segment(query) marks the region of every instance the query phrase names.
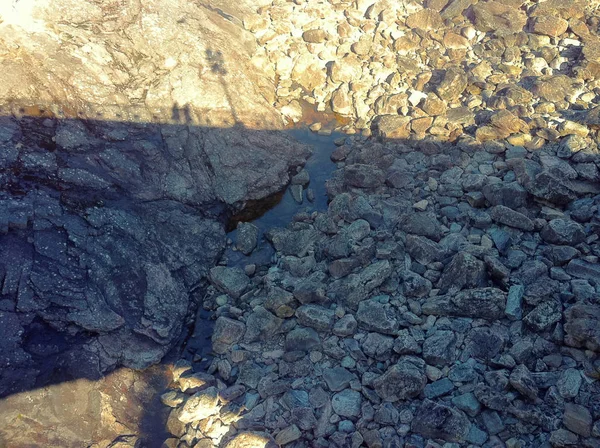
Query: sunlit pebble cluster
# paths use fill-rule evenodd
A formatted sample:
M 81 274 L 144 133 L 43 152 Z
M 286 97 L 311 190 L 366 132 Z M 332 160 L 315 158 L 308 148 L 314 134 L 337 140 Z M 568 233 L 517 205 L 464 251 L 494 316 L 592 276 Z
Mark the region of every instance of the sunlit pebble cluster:
M 269 65 L 276 75 L 278 105 L 289 121 L 299 121 L 302 116 L 301 100 L 314 105 L 318 111 L 332 110 L 340 115 L 350 117 L 354 123 L 346 129 L 367 129 L 376 115 L 399 113 L 412 118 L 435 117 L 431 122 L 424 120 L 419 126 L 445 140 L 452 131 L 444 115 L 422 111 L 423 102 L 439 81 L 436 71 L 444 70 L 453 65 L 463 67 L 470 81 L 467 88 L 454 98 L 444 99 L 450 109 L 466 105 L 472 113 L 484 109 L 499 110 L 508 106 L 489 101 L 495 91 L 506 85 L 516 84 L 526 76 L 540 77 L 546 75 L 566 74 L 572 76 L 583 45 L 582 40 L 569 30 L 554 36 L 530 33 L 519 33 L 510 38 L 498 39 L 493 33 L 478 31 L 462 14 L 450 21 L 441 19 L 435 8 L 446 1 L 429 1 L 430 9 L 423 9 L 423 2 L 371 2 L 276 2 L 259 10 L 257 15 L 247 19 L 243 25 L 256 36 L 259 47 L 255 60 L 258 65 Z M 557 110 L 573 107 L 585 108 L 597 99 L 598 82 L 592 80 L 581 81 L 567 94 L 568 104 L 556 104 L 553 108 L 544 98 L 534 95 L 518 114 L 531 115 L 537 105 L 540 115 L 555 121 L 554 127 L 562 120 Z M 586 2 L 590 11 L 598 7 L 592 2 Z M 525 1 L 525 6 L 530 7 L 535 3 Z

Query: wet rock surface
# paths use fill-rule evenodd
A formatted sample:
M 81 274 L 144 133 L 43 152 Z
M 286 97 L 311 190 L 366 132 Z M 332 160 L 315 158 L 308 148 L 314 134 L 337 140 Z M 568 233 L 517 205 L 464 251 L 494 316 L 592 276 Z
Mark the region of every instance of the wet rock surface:
M 183 447 L 509 447 L 600 446 L 600 267 L 599 50 L 597 2 L 435 0 L 424 2 L 309 2 L 175 4 L 147 1 L 143 8 L 127 5 L 119 16 L 99 2 L 34 5 L 27 23 L 2 10 L 2 65 L 11 76 L 0 92 L 7 105 L 0 127 L 3 190 L 0 207 L 2 296 L 0 306 L 2 395 L 76 377 L 97 378 L 119 365 L 140 368 L 159 361 L 177 341 L 199 303 L 215 325 L 198 320 L 181 358 L 170 368 L 170 384 L 161 398 L 169 437 L 162 446 Z M 335 114 L 344 137 L 333 137 L 335 172 L 295 169 L 310 154 L 306 147 L 274 129 L 311 117 L 310 130 L 321 136 L 332 131 L 313 110 Z M 139 424 L 118 426 L 127 419 L 113 406 L 105 433 L 67 433 L 56 445 L 140 446 Z M 291 208 L 281 213 L 290 219 L 269 228 L 240 214 L 234 219 L 235 237 L 225 238 L 224 214 L 261 207 L 258 201 L 279 191 L 290 181 Z M 19 409 L 30 397 L 15 394 L 1 415 L 3 438 L 26 447 Z M 112 37 L 94 38 L 99 20 L 105 37 L 123 30 L 129 42 L 120 52 Z M 49 411 L 36 421 L 42 430 L 61 417 Z M 156 31 L 177 29 L 176 49 Z M 98 419 L 96 394 L 106 393 L 95 386 L 88 410 Z M 194 346 L 195 336 L 212 344 L 212 348 Z M 51 81 L 31 77 L 42 69 Z M 30 108 L 32 94 L 42 105 Z M 30 56 L 24 64 L 14 54 Z

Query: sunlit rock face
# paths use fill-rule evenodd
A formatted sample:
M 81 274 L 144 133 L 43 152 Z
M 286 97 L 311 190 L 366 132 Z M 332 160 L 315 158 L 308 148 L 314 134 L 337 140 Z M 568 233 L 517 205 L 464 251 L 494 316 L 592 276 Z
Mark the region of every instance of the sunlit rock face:
M 147 0 L 136 2 L 90 0 L 84 1 L 9 0 L 0 5 L 0 56 L 4 82 L 0 88 L 0 99 L 20 105 L 62 106 L 65 115 L 84 113 L 91 118 L 143 121 L 172 119 L 171 106 L 188 107 L 187 119 L 206 125 L 222 126 L 241 122 L 249 127 L 268 129 L 281 127 L 281 119 L 270 105 L 273 95 L 272 74 L 250 62 L 250 57 L 256 50 L 255 38 L 241 27 L 242 19 L 250 14 L 248 4 L 257 7 L 256 2 L 207 2 L 206 6 L 198 2 Z
M 156 366 L 143 372 L 135 372 L 129 369 L 120 369 L 95 382 L 82 378 L 33 390 L 15 394 L 0 400 L 0 446 L 21 447 L 39 446 L 73 448 L 84 446 L 107 447 L 114 442 L 123 447 L 133 447 L 162 436 L 164 431 L 160 415 L 160 391 L 167 384 L 166 367 Z
M 272 76 L 248 61 L 255 50 L 255 39 L 241 27 L 246 6 L 154 1 L 133 2 L 77 1 L 9 1 L 0 6 L 0 68 L 3 80 L 0 90 L 0 239 L 2 294 L 0 301 L 0 396 L 54 382 L 83 377 L 93 379 L 118 366 L 143 368 L 157 362 L 172 348 L 196 305 L 190 291 L 200 291 L 209 268 L 216 262 L 224 245 L 223 215 L 280 190 L 289 180 L 290 167 L 302 164 L 310 151 L 276 131 L 284 125 L 269 100 Z

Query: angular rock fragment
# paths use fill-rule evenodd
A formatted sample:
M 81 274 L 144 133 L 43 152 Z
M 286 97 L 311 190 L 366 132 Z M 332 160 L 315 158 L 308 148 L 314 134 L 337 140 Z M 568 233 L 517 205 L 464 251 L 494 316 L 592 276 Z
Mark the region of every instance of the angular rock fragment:
M 471 424 L 464 413 L 449 406 L 426 399 L 417 410 L 417 412 L 411 426 L 411 430 L 428 438 L 441 439 L 451 442 L 464 442 L 469 430 Z
M 392 401 L 402 400 L 415 397 L 422 391 L 426 384 L 427 378 L 425 375 L 425 365 L 423 361 L 418 358 L 410 357 L 401 357 L 399 361 L 391 367 L 382 375 L 373 382 L 373 387 L 380 398 L 387 401 Z
M 464 290 L 455 294 L 450 294 L 428 299 L 422 306 L 423 312 L 427 314 L 457 316 L 480 318 L 492 320 L 501 318 L 504 313 L 507 294 L 502 290 L 495 288 L 481 288 L 477 289 Z

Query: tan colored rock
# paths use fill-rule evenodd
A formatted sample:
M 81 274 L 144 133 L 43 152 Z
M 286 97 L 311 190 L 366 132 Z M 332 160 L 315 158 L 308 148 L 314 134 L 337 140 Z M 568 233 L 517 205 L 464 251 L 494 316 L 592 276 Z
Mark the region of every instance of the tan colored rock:
M 254 11 L 255 6 L 246 1 L 219 5 L 222 15 L 214 8 L 182 0 L 166 2 L 158 0 L 144 0 L 143 7 L 137 2 L 121 2 L 117 10 L 112 2 L 65 0 L 31 0 L 27 2 L 0 1 L 0 55 L 0 69 L 5 75 L 0 90 L 0 99 L 3 103 L 9 98 L 13 103 L 63 109 L 67 116 L 101 117 L 105 120 L 141 122 L 160 121 L 171 122 L 174 107 L 187 107 L 189 120 L 201 125 L 230 126 L 237 122 L 252 128 L 280 128 L 284 125 L 274 106 L 273 72 L 268 64 L 252 58 L 257 47 L 255 37 L 242 26 L 243 20 L 249 29 L 265 29 L 266 24 Z M 18 49 L 19 59 L 15 58 L 12 49 Z M 67 35 L 78 36 L 71 39 L 63 39 Z
M 481 2 L 473 6 L 473 22 L 476 29 L 483 32 L 493 32 L 500 36 L 512 34 L 522 31 L 526 23 L 527 19 L 525 12 L 505 2 L 492 0 L 487 2 Z
M 422 107 L 423 111 L 432 116 L 437 116 L 445 114 L 447 109 L 446 103 L 442 100 L 434 93 L 429 93 L 427 97 L 423 102 Z
M 566 97 L 570 97 L 576 89 L 577 82 L 571 78 L 565 75 L 556 75 L 554 76 L 546 76 L 536 79 L 531 89 L 531 91 L 534 95 L 547 101 L 554 102 L 564 101 Z
M 58 447 L 108 446 L 112 441 L 127 435 L 133 445 L 137 437 L 130 436 L 141 432 L 140 425 L 148 412 L 160 412 L 153 408 L 153 397 L 162 392 L 168 383 L 166 368 L 162 366 L 156 366 L 140 373 L 129 369 L 120 369 L 96 381 L 83 378 L 11 395 L 0 399 L 0 446 L 15 448 L 28 448 L 33 446 Z
M 519 132 L 528 131 L 528 127 L 526 123 L 511 112 L 507 110 L 502 110 L 493 114 L 490 120 L 490 124 L 485 126 L 479 127 L 476 131 L 476 137 L 478 141 L 482 142 L 486 141 L 506 138 L 512 134 Z
M 412 120 L 411 125 L 412 130 L 417 134 L 425 134 L 426 132 L 431 126 L 433 122 L 433 118 L 431 117 L 421 117 L 423 118 L 419 118 Z
M 302 86 L 306 91 L 310 91 L 324 84 L 326 79 L 326 74 L 325 70 L 313 56 L 309 54 L 303 54 L 297 59 L 292 72 L 292 79 Z
M 358 41 L 352 44 L 351 49 L 355 54 L 363 56 L 369 54 L 373 45 L 373 36 L 367 34 L 363 34 Z
M 275 442 L 281 446 L 292 442 L 299 439 L 302 435 L 300 429 L 295 425 L 291 425 L 286 428 L 282 429 L 275 437 Z
M 410 117 L 395 115 L 380 115 L 373 120 L 374 135 L 384 139 L 399 139 L 408 138 L 410 134 Z
M 428 0 L 425 2 L 425 6 L 429 9 L 438 12 L 442 11 L 448 4 L 450 0 Z
M 422 29 L 427 31 L 432 30 L 437 30 L 443 27 L 443 21 L 438 11 L 433 10 L 428 8 L 425 8 L 408 16 L 406 20 L 406 25 L 410 28 L 415 28 Z
M 374 110 L 377 115 L 398 114 L 401 109 L 408 106 L 408 98 L 406 94 L 402 93 L 401 94 L 389 95 L 383 95 L 377 99 L 374 105 Z
M 334 91 L 331 97 L 331 106 L 333 111 L 339 114 L 344 115 L 352 115 L 354 110 L 353 108 L 352 99 L 350 95 L 348 85 L 344 83 Z
M 325 30 L 321 29 L 312 29 L 303 32 L 302 36 L 305 42 L 312 43 L 320 43 L 324 42 L 327 38 L 327 34 Z
M 258 432 L 242 432 L 237 435 L 232 439 L 226 443 L 225 448 L 277 448 L 277 446 L 271 437 L 264 433 Z
M 566 32 L 568 27 L 568 22 L 560 17 L 548 16 L 539 16 L 532 18 L 530 26 L 533 32 L 539 34 L 555 37 L 559 36 Z
M 562 18 L 567 20 L 574 19 L 579 19 L 584 16 L 587 0 L 548 0 L 543 2 L 539 2 L 531 12 L 531 16 L 538 16 L 542 17 L 553 16 Z
M 465 37 L 453 32 L 449 32 L 444 35 L 443 43 L 446 48 L 455 49 L 461 49 L 468 48 L 470 45 L 469 41 Z
M 355 82 L 360 79 L 362 72 L 361 62 L 354 54 L 350 54 L 340 59 L 333 61 L 330 67 L 329 75 L 332 81 L 339 83 L 343 82 L 347 83 L 351 82 Z

